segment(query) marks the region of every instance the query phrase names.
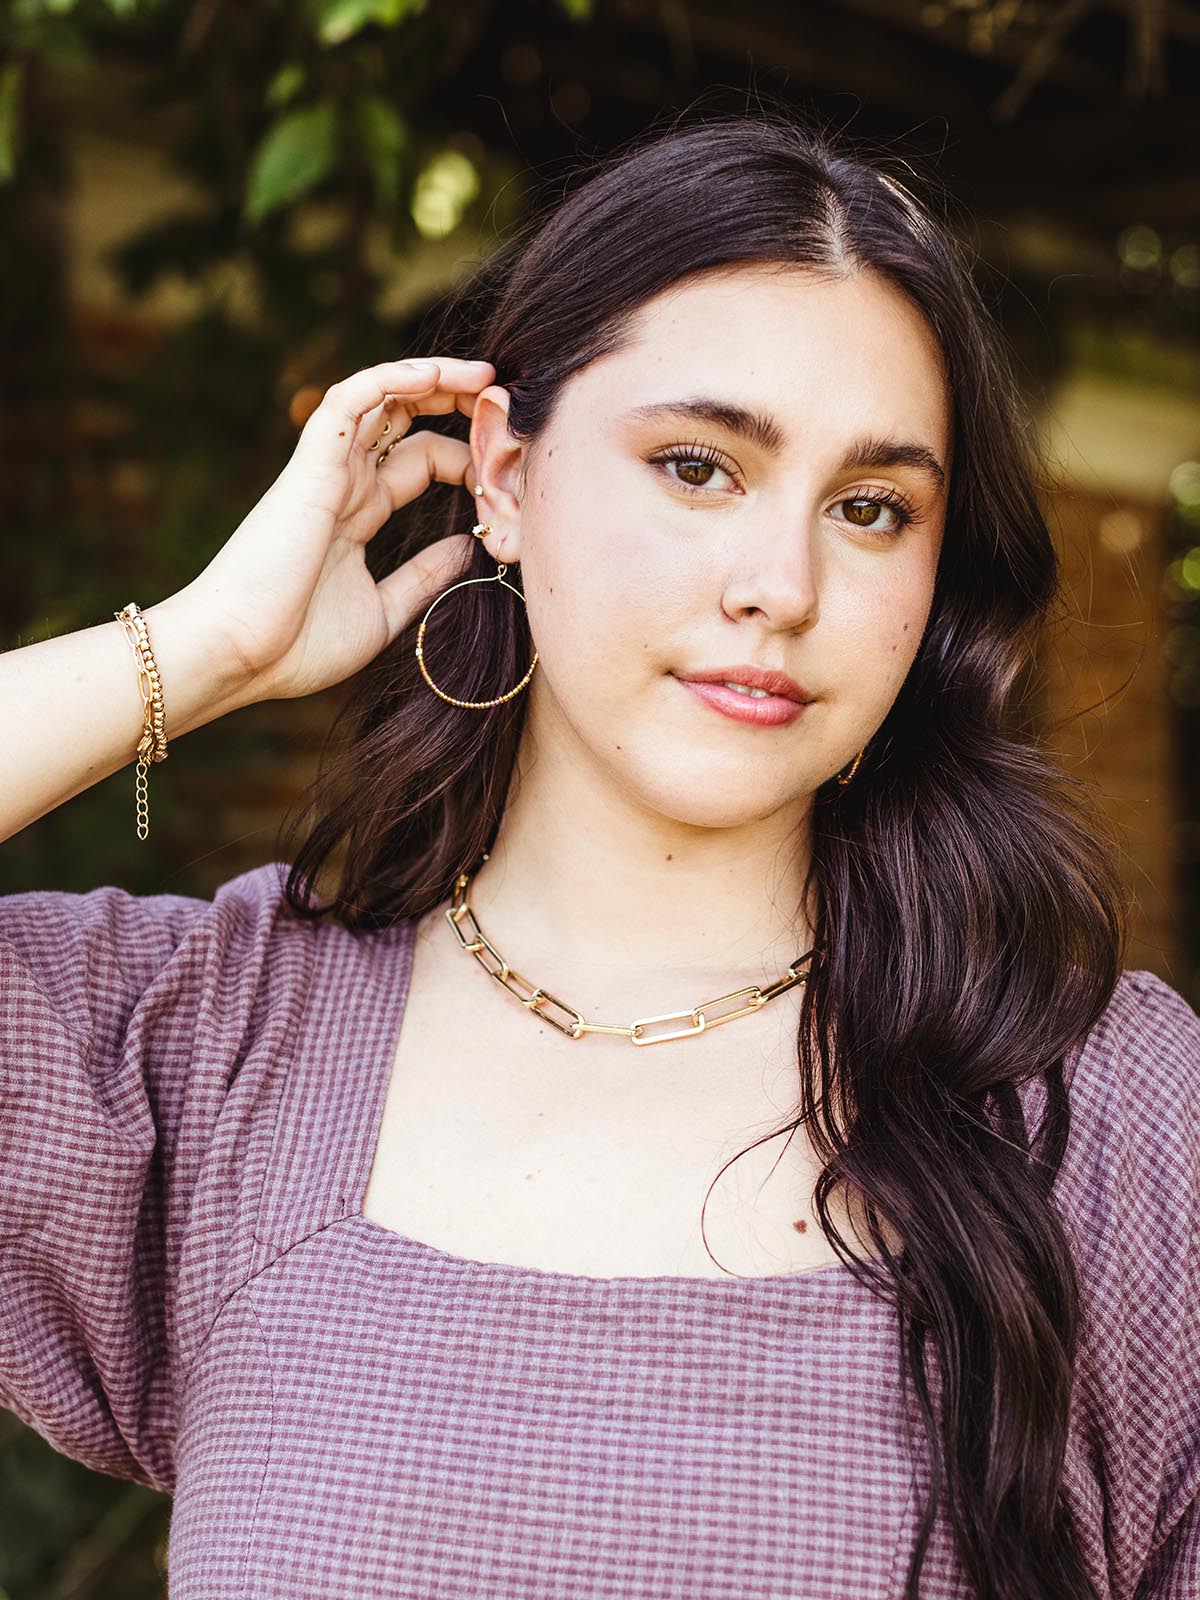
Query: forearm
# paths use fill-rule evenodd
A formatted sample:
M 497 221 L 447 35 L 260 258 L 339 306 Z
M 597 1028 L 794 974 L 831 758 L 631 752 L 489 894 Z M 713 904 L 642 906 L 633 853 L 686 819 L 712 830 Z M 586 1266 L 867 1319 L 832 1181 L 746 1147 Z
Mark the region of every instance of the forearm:
M 134 761 L 145 721 L 136 662 L 122 623 L 114 620 L 0 654 L 0 839 L 6 839 L 66 801 Z M 159 669 L 168 742 L 257 698 L 240 667 L 182 593 L 144 609 L 150 642 Z

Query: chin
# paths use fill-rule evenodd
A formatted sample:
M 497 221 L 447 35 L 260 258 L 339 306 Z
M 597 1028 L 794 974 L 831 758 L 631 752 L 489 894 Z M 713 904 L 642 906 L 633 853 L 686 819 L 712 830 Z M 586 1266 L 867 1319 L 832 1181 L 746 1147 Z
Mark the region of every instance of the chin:
M 645 807 L 681 825 L 703 829 L 733 829 L 751 826 L 773 816 L 782 808 L 807 799 L 809 791 L 790 787 L 764 789 L 762 771 L 720 770 L 715 762 L 705 772 L 697 771 L 694 760 L 681 763 L 678 769 L 669 770 L 669 751 L 662 751 L 655 771 L 626 775 L 627 786 L 640 796 Z

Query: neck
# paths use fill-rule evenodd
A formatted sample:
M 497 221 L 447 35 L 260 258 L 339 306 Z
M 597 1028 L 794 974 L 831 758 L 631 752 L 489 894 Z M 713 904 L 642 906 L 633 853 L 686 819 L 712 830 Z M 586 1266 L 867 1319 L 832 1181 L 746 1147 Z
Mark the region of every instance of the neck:
M 749 983 L 773 982 L 813 944 L 810 921 L 801 908 L 801 888 L 808 861 L 808 810 L 799 808 L 735 827 L 695 827 L 637 805 L 578 764 L 556 760 L 543 754 L 513 787 L 491 853 L 472 878 L 468 899 L 481 927 L 505 960 L 532 981 L 548 988 L 582 982 L 592 991 L 657 999 L 678 980 L 707 984 L 715 996 Z

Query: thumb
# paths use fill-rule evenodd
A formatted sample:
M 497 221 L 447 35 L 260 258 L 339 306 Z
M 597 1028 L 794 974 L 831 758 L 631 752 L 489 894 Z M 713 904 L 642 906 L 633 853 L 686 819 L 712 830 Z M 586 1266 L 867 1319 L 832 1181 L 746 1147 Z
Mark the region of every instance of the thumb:
M 454 534 L 436 541 L 424 548 L 376 585 L 387 623 L 389 644 L 425 608 L 439 592 L 455 579 L 464 577 L 469 569 L 475 538 L 470 534 Z

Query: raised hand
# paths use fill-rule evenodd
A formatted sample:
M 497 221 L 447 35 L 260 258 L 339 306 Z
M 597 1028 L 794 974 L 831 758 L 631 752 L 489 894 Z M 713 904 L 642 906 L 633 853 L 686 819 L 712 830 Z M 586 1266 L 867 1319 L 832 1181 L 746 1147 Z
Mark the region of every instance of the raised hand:
M 376 584 L 364 560 L 367 543 L 397 508 L 412 501 L 435 480 L 464 484 L 471 467 L 468 444 L 429 430 L 408 431 L 416 416 L 459 410 L 470 417 L 478 393 L 496 379 L 490 362 L 440 357 L 428 361 L 400 360 L 365 368 L 331 386 L 304 426 L 293 454 L 276 480 L 202 572 L 175 598 L 206 610 L 207 620 L 255 687 L 254 699 L 296 698 L 342 682 L 374 657 L 446 583 L 467 567 L 472 540 L 467 532 L 438 540 Z

